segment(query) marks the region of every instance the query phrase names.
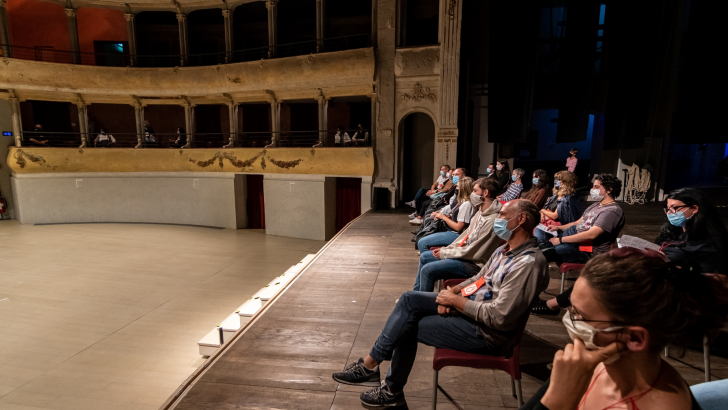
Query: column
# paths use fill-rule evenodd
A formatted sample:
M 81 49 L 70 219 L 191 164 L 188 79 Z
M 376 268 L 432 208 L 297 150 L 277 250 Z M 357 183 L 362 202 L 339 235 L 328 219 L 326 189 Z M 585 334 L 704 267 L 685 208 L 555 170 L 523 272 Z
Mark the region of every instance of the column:
M 268 11 L 268 26 L 269 48 L 268 58 L 274 58 L 276 53 L 277 39 L 277 0 L 266 0 L 266 7 Z
M 237 145 L 238 137 L 238 111 L 239 107 L 234 101 L 229 101 L 226 105 L 228 106 L 229 120 L 229 129 L 230 135 L 228 144 L 223 147 L 225 148 L 232 148 Z
M 194 137 L 195 120 L 194 115 L 194 105 L 187 100 L 185 104 L 184 103 L 185 121 L 187 137 L 187 144 L 181 148 L 191 148 L 193 143 Z
M 79 128 L 81 139 L 81 144 L 79 148 L 84 148 L 88 146 L 89 136 L 87 106 L 89 105 L 82 101 L 79 101 L 75 103 L 77 107 L 79 119 Z
M 65 11 L 67 18 L 69 37 L 71 56 L 71 62 L 74 64 L 81 64 L 80 53 L 77 24 L 76 14 L 76 10 L 71 8 L 66 8 Z
M 274 97 L 268 100 L 271 105 L 271 143 L 265 147 L 267 148 L 271 147 L 276 147 L 278 142 L 280 129 L 280 102 Z
M 189 52 L 188 35 L 188 31 L 186 14 L 182 13 L 177 13 L 176 15 L 178 22 L 179 35 L 180 55 L 180 66 L 186 66 Z
M 135 103 L 131 104 L 135 107 L 136 130 L 137 134 L 137 140 L 138 144 L 134 148 L 143 148 L 144 124 L 144 115 L 143 106 L 140 100 L 136 99 Z
M 453 163 L 457 157 L 457 146 L 458 130 L 457 125 L 458 113 L 460 53 L 462 10 L 462 0 L 441 0 L 440 7 L 440 49 L 442 66 L 440 75 L 439 122 L 439 128 L 435 148 L 435 163 Z
M 316 98 L 318 104 L 318 115 L 319 137 L 319 142 L 316 146 L 322 146 L 326 143 L 327 116 L 328 100 L 322 95 Z
M 20 102 L 18 98 L 14 96 L 14 93 L 11 93 L 12 97 L 9 100 L 12 112 L 12 119 L 13 133 L 16 147 L 21 147 L 22 143 L 22 128 L 21 121 Z
M 12 52 L 10 46 L 9 47 L 10 42 L 8 28 L 7 14 L 6 5 L 6 0 L 0 0 L 0 44 L 2 44 L 2 56 L 8 58 L 12 57 Z
M 231 10 L 221 10 L 224 18 L 225 38 L 225 45 L 226 53 L 225 62 L 229 63 L 233 62 L 232 54 L 233 48 L 233 14 Z
M 325 0 L 316 0 L 316 24 L 317 44 L 316 48 L 317 52 L 322 52 L 323 50 L 324 29 L 325 7 Z
M 125 13 L 124 16 L 126 21 L 129 47 L 130 61 L 130 66 L 138 66 L 137 57 L 136 37 L 135 22 L 135 15 L 131 13 Z

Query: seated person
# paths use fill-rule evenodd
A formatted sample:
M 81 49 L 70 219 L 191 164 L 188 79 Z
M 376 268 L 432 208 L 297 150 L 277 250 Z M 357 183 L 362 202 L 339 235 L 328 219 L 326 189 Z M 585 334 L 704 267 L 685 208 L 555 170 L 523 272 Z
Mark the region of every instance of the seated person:
M 449 165 L 446 164 L 440 167 L 440 175 L 429 190 L 422 188 L 417 192 L 413 200 L 405 203 L 405 204 L 419 210 L 423 202 L 433 195 L 449 192 L 453 186 L 451 179 L 451 169 Z
M 496 167 L 494 163 L 490 163 L 487 168 L 486 171 L 486 177 L 494 177 L 495 173 L 494 174 L 495 170 Z
M 727 289 L 716 284 L 714 278 L 683 269 L 665 261 L 657 252 L 622 247 L 597 256 L 587 263 L 573 288 L 572 305 L 562 320 L 573 342 L 555 354 L 550 378 L 521 410 L 576 409 L 604 409 L 677 410 L 700 409 L 692 396 L 688 385 L 675 368 L 661 358 L 660 353 L 669 344 L 684 347 L 690 342 L 702 340 L 704 334 L 713 337 L 728 320 Z
M 43 128 L 41 124 L 35 124 L 35 125 L 31 133 L 29 133 L 26 135 L 29 146 L 48 146 L 48 138 L 43 135 L 42 136 Z
M 335 146 L 339 147 L 340 146 L 349 146 L 351 145 L 351 141 L 350 137 L 348 133 L 344 131 L 342 135 L 341 127 L 338 127 L 335 136 Z
M 670 261 L 695 265 L 699 265 L 704 273 L 721 275 L 724 280 L 728 274 L 728 261 L 725 256 L 728 249 L 728 233 L 718 212 L 704 192 L 695 188 L 683 188 L 672 191 L 668 194 L 665 201 L 665 210 L 668 220 L 662 225 L 660 234 L 654 243 L 661 245 L 661 251 Z
M 152 147 L 156 146 L 156 139 L 155 132 L 153 128 L 147 120 L 143 123 L 145 124 L 144 131 L 143 141 L 145 147 Z
M 468 278 L 476 274 L 484 265 L 498 247 L 502 245 L 502 241 L 494 232 L 493 225 L 502 206 L 494 197 L 499 187 L 493 178 L 482 178 L 476 182 L 471 195 L 471 204 L 478 210 L 470 222 L 468 229 L 449 243 L 448 246 L 432 251 L 420 247 L 420 259 L 417 276 L 413 290 L 418 291 L 430 292 L 434 290 L 435 281 L 442 279 Z
M 511 178 L 511 182 L 506 191 L 496 199 L 506 202 L 516 199 L 518 199 L 523 189 L 522 178 L 525 174 L 524 170 L 519 168 L 515 168 L 513 172 Z
M 540 209 L 543 207 L 548 196 L 548 192 L 551 188 L 551 181 L 546 171 L 539 169 L 534 172 L 532 178 L 532 186 L 530 190 L 523 195 L 523 198 L 532 202 Z
M 578 182 L 578 178 L 574 173 L 567 171 L 560 171 L 555 174 L 554 181 L 553 195 L 547 199 L 541 212 L 541 224 L 547 226 L 569 224 L 578 220 L 581 214 L 581 201 L 575 193 L 576 186 Z M 534 231 L 534 235 L 540 243 L 548 242 L 553 236 L 538 229 Z
M 355 146 L 362 146 L 366 145 L 366 135 L 364 130 L 362 126 L 362 124 L 358 124 L 358 126 L 357 130 L 352 137 L 352 141 Z
M 530 304 L 548 285 L 547 263 L 531 234 L 539 219 L 538 209 L 529 201 L 515 201 L 502 207 L 495 225 L 495 232 L 508 243 L 497 249 L 481 272 L 459 285 L 442 291 L 438 294 L 427 292 L 406 292 L 401 296 L 369 354 L 350 364 L 341 372 L 333 373 L 333 379 L 338 382 L 353 385 L 378 385 L 360 394 L 362 404 L 369 406 L 389 407 L 406 404 L 403 390 L 417 354 L 418 342 L 432 346 L 482 354 L 511 356 L 517 331 L 528 317 Z M 380 384 L 379 363 L 391 359 L 391 365 L 386 377 Z
M 440 210 L 432 213 L 434 224 L 433 229 L 441 229 L 438 231 L 433 231 L 421 236 L 417 242 L 418 249 L 422 252 L 427 251 L 432 246 L 441 246 L 448 245 L 459 236 L 462 231 L 466 229 L 476 210 L 475 206 L 471 201 L 475 181 L 468 177 L 461 178 L 453 176 L 453 179 L 458 179 L 457 187 L 457 195 L 455 200 Z
M 184 147 L 187 143 L 187 136 L 185 132 L 185 129 L 181 127 L 178 127 L 177 132 L 177 137 L 174 141 L 170 139 L 170 147 L 173 148 L 180 148 Z
M 107 133 L 105 128 L 100 128 L 100 131 L 94 141 L 94 147 L 108 147 L 116 143 L 116 141 L 112 135 Z
M 454 206 L 454 202 L 457 198 L 457 183 L 459 179 L 467 176 L 465 169 L 461 168 L 457 168 L 451 171 L 451 179 L 452 185 L 449 191 L 444 196 L 445 202 Z M 409 215 L 409 219 L 421 219 L 433 211 L 427 212 L 433 200 L 428 197 L 426 197 L 415 211 Z M 423 188 L 421 193 L 425 194 L 426 192 Z
M 491 176 L 496 179 L 500 186 L 501 190 L 498 194 L 499 196 L 505 193 L 512 181 L 512 174 L 510 170 L 508 161 L 505 159 L 498 159 L 495 167 L 495 171 Z

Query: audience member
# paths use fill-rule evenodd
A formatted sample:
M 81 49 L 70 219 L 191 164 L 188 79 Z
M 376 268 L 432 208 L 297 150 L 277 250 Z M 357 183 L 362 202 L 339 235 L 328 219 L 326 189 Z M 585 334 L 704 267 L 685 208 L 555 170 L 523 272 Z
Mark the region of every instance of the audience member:
M 170 139 L 170 147 L 173 148 L 180 148 L 184 147 L 187 143 L 187 136 L 184 128 L 180 127 L 178 127 L 176 132 L 178 137 L 174 140 Z
M 109 147 L 117 142 L 111 134 L 107 134 L 106 129 L 102 127 L 94 141 L 94 147 Z
M 147 120 L 143 123 L 145 124 L 144 133 L 144 145 L 147 146 L 155 146 L 157 141 L 156 142 L 156 138 L 154 134 L 154 130 L 153 128 Z
M 440 174 L 429 190 L 422 188 L 417 192 L 413 200 L 406 203 L 405 204 L 414 208 L 417 209 L 422 205 L 422 202 L 432 195 L 438 193 L 449 192 L 453 185 L 450 179 L 450 173 L 451 167 L 446 164 L 441 166 L 440 170 Z
M 350 137 L 348 133 L 344 131 L 342 135 L 341 127 L 338 127 L 335 136 L 335 146 L 349 146 L 351 145 L 351 141 Z
M 556 225 L 569 224 L 578 220 L 581 214 L 581 201 L 575 193 L 575 189 L 578 182 L 577 176 L 573 173 L 569 171 L 558 171 L 554 177 L 554 181 L 553 196 L 549 197 L 541 211 L 541 224 L 547 226 Z M 536 230 L 533 235 L 538 239 L 540 243 L 547 242 L 554 236 L 540 230 Z
M 43 135 L 43 126 L 39 123 L 34 125 L 34 127 L 28 138 L 29 145 L 34 146 L 48 146 L 48 138 Z
M 434 211 L 431 215 L 434 221 L 439 221 L 440 226 L 437 232 L 433 232 L 421 238 L 417 241 L 417 245 L 420 252 L 426 251 L 433 246 L 441 246 L 449 244 L 458 237 L 463 230 L 467 228 L 470 221 L 476 211 L 476 205 L 471 200 L 475 181 L 468 177 L 460 178 L 453 175 L 453 180 L 458 179 L 456 200 L 438 211 Z
M 468 278 L 477 273 L 485 264 L 497 248 L 502 245 L 502 241 L 495 233 L 493 229 L 494 222 L 502 206 L 494 197 L 499 188 L 497 184 L 492 178 L 482 178 L 477 181 L 471 194 L 471 203 L 477 208 L 477 212 L 471 220 L 467 230 L 452 241 L 445 247 L 431 251 L 421 248 L 418 272 L 413 290 L 418 291 L 431 292 L 437 280 L 455 278 Z
M 686 382 L 675 369 L 659 355 L 668 344 L 684 348 L 688 343 L 698 341 L 706 334 L 711 339 L 728 320 L 727 289 L 718 285 L 714 279 L 665 262 L 657 252 L 622 248 L 597 256 L 588 262 L 573 288 L 572 304 L 562 321 L 574 342 L 556 353 L 550 378 L 521 410 L 551 409 L 601 409 L 620 408 L 650 410 L 672 409 L 676 410 L 699 409 Z
M 507 160 L 503 159 L 499 159 L 496 163 L 495 168 L 495 173 L 491 176 L 496 179 L 499 185 L 501 190 L 497 195 L 502 195 L 508 188 L 511 182 L 511 172 Z
M 573 172 L 574 172 L 578 162 L 577 156 L 579 151 L 575 148 L 570 149 L 570 155 L 566 160 L 566 167 L 568 171 Z
M 486 177 L 492 177 L 496 175 L 494 173 L 496 166 L 494 163 L 490 163 L 487 168 L 486 171 Z
M 529 201 L 514 201 L 502 207 L 495 225 L 496 234 L 509 242 L 498 249 L 479 273 L 460 285 L 436 293 L 407 291 L 399 299 L 382 332 L 368 355 L 349 365 L 341 372 L 333 373 L 333 379 L 341 383 L 355 385 L 380 385 L 362 393 L 360 397 L 364 405 L 386 407 L 406 404 L 403 389 L 413 365 L 419 342 L 432 346 L 482 354 L 511 356 L 515 336 L 528 317 L 528 306 L 548 284 L 547 263 L 531 234 L 539 219 L 538 209 Z M 391 359 L 391 365 L 386 377 L 380 384 L 379 363 Z
M 549 239 L 550 243 L 554 247 L 552 252 L 549 245 L 543 250 L 550 260 L 557 262 L 585 263 L 589 258 L 609 251 L 619 234 L 625 223 L 623 211 L 613 198 L 620 195 L 621 187 L 621 181 L 609 173 L 596 176 L 590 194 L 591 198 L 600 201 L 588 207 L 578 221 L 560 226 L 553 225 L 548 227 L 549 231 L 564 232 L 561 236 Z M 565 308 L 569 306 L 573 287 L 548 301 L 537 301 L 532 308 L 533 313 L 545 315 L 557 315 L 560 308 Z M 592 244 L 592 253 L 582 252 L 579 248 L 581 243 Z
M 355 146 L 366 145 L 366 135 L 363 127 L 362 124 L 358 124 L 358 127 L 352 138 L 352 141 Z
M 497 198 L 500 200 L 506 202 L 516 199 L 518 199 L 523 189 L 522 178 L 525 174 L 524 170 L 519 168 L 515 168 L 513 172 L 511 182 L 507 190 L 502 195 Z
M 532 178 L 532 187 L 523 197 L 523 199 L 531 201 L 540 209 L 543 207 L 548 196 L 548 192 L 551 188 L 551 181 L 546 171 L 539 169 L 534 172 Z
M 695 188 L 680 188 L 669 193 L 665 201 L 665 210 L 668 220 L 662 225 L 660 233 L 655 242 L 661 246 L 661 251 L 670 261 L 692 265 L 699 265 L 705 274 L 718 274 L 724 278 L 728 273 L 728 262 L 725 257 L 728 249 L 728 233 L 720 216 L 708 197 L 703 191 Z
M 412 219 L 418 219 L 422 220 L 424 225 L 424 219 L 433 212 L 441 208 L 447 204 L 454 206 L 454 202 L 457 198 L 457 185 L 455 182 L 455 178 L 462 178 L 468 176 L 464 168 L 457 168 L 451 171 L 451 179 L 453 183 L 449 191 L 440 199 L 435 202 L 428 197 L 421 201 L 421 204 L 414 213 L 408 216 Z

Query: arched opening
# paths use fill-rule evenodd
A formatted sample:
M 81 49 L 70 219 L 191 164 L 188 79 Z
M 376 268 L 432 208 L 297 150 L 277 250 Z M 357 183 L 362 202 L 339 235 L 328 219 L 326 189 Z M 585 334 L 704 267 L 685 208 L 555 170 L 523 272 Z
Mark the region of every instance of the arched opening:
M 397 43 L 399 47 L 404 47 L 434 45 L 439 43 L 438 28 L 439 30 L 439 0 L 400 0 L 399 7 L 400 24 L 398 28 L 398 34 Z
M 175 12 L 159 11 L 145 11 L 137 14 L 135 19 L 136 29 L 136 38 L 138 46 L 138 64 L 142 67 L 172 67 L 180 65 L 180 54 L 179 31 L 177 18 Z
M 241 4 L 235 8 L 233 15 L 234 57 L 234 61 L 248 61 L 259 60 L 268 56 L 268 12 L 266 8 L 265 3 L 261 1 Z
M 433 184 L 434 145 L 435 141 L 435 125 L 431 117 L 425 113 L 415 112 L 405 117 L 400 123 L 399 132 L 401 144 L 401 194 L 407 201 L 413 198 L 420 188 L 429 187 Z
M 199 66 L 221 64 L 225 63 L 225 36 L 224 19 L 221 8 L 198 10 L 189 13 L 188 18 L 188 24 L 190 47 L 189 65 L 194 66 Z

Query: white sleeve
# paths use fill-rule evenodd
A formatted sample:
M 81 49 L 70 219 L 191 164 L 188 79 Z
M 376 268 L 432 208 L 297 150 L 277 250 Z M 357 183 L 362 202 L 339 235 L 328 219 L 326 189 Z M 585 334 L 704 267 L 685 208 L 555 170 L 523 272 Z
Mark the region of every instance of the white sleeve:
M 470 201 L 466 201 L 461 205 L 458 213 L 457 222 L 462 222 L 469 223 L 472 218 L 474 214 L 474 208 Z

